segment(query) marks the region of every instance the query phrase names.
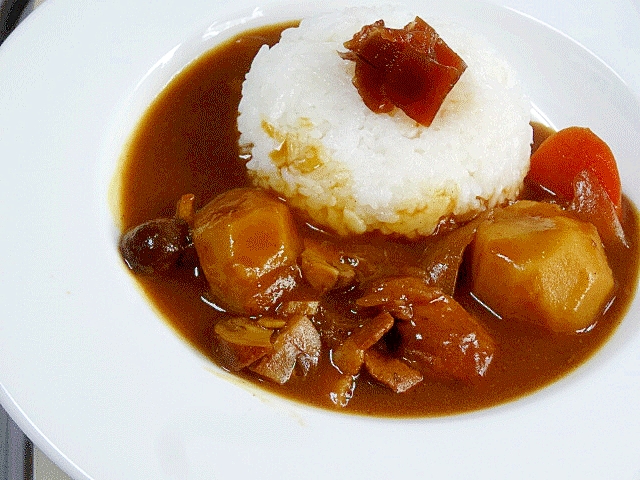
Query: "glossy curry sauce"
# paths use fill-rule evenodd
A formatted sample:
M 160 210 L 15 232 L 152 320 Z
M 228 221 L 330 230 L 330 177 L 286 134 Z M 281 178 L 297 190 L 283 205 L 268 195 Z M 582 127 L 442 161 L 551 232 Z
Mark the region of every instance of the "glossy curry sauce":
M 176 77 L 151 106 L 140 123 L 125 154 L 125 166 L 122 172 L 121 208 L 123 230 L 153 218 L 174 215 L 176 201 L 183 193 L 195 193 L 197 207 L 203 206 L 215 195 L 228 189 L 247 185 L 248 181 L 237 144 L 236 116 L 242 81 L 254 55 L 263 43 L 276 43 L 283 25 L 251 31 L 205 54 Z M 603 344 L 622 319 L 636 287 L 638 248 L 638 225 L 635 210 L 625 197 L 623 224 L 631 244 L 631 252 L 609 254 L 616 281 L 616 297 L 608 311 L 589 332 L 575 335 L 557 335 L 528 324 L 498 319 L 479 306 L 467 290 L 463 272 L 456 298 L 482 321 L 497 343 L 497 351 L 486 378 L 477 385 L 451 382 L 424 381 L 405 393 L 397 394 L 369 379 L 366 372 L 361 373 L 353 397 L 345 409 L 340 409 L 331 402 L 329 384 L 337 379 L 338 372 L 331 366 L 326 347 L 316 372 L 306 377 L 294 377 L 282 387 L 249 374 L 240 374 L 279 394 L 308 403 L 345 412 L 389 416 L 428 416 L 454 414 L 488 407 L 526 395 L 565 375 L 584 362 Z M 213 327 L 224 315 L 202 296 L 208 290 L 202 276 L 197 276 L 197 260 L 186 258 L 178 271 L 160 277 L 136 277 L 150 300 L 177 331 L 202 353 L 215 361 Z M 347 239 L 330 239 L 391 273 L 404 265 L 415 266 L 428 241 L 394 241 L 373 235 Z M 358 320 L 350 310 L 348 294 L 332 294 L 324 301 L 323 313 L 315 320 L 324 337 L 331 340 L 331 328 L 350 328 L 331 321 L 356 325 Z M 304 235 L 326 238 L 324 234 L 299 223 Z M 549 133 L 534 125 L 536 143 Z

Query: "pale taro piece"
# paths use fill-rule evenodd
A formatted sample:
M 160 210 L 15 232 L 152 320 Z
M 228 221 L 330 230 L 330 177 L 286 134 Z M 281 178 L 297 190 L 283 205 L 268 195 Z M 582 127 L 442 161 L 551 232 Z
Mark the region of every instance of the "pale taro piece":
M 296 208 L 306 213 L 312 223 L 343 235 L 373 231 L 410 237 L 433 234 L 441 222 L 449 220 L 464 221 L 486 209 L 516 198 L 528 169 L 532 134 L 530 123 L 530 103 L 512 69 L 483 38 L 459 26 L 424 17 L 451 49 L 465 61 L 467 68 L 445 99 L 429 127 L 418 124 L 397 107 L 388 113 L 375 113 L 366 106 L 353 83 L 355 63 L 344 59 L 339 53 L 345 51 L 344 43 L 363 27 L 382 19 L 388 28 L 402 28 L 416 18 L 415 14 L 388 8 L 357 7 L 304 19 L 297 28 L 287 28 L 278 44 L 270 48 L 264 45 L 255 58 L 243 86 L 238 122 L 241 148 L 251 153 L 247 166 L 252 181 L 257 185 L 274 191 Z

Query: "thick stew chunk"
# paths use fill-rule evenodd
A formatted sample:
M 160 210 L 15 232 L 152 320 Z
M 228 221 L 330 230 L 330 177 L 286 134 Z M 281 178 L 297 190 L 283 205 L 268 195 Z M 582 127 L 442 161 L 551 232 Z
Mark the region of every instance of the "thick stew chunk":
M 280 302 L 284 294 L 294 288 L 299 278 L 299 271 L 296 261 L 302 250 L 302 243 L 288 207 L 262 190 L 250 188 L 229 190 L 215 198 L 196 213 L 194 221 L 193 240 L 201 266 L 213 295 L 227 308 L 235 312 L 256 315 L 270 310 Z
M 458 380 L 476 382 L 486 375 L 495 353 L 496 347 L 492 338 L 479 321 L 465 310 L 458 302 L 448 295 L 442 293 L 429 301 L 413 306 L 413 316 L 410 321 L 398 322 L 398 327 L 402 340 L 401 349 L 402 357 L 418 370 L 427 374 Z
M 591 224 L 573 219 L 555 205 L 522 200 L 495 213 L 494 218 L 479 227 L 476 238 L 472 262 L 473 290 L 477 297 L 505 320 L 513 318 L 535 322 L 555 332 L 574 332 L 589 327 L 610 298 L 614 283 L 612 272 L 608 264 L 602 243 L 595 227 Z
M 394 325 L 394 318 L 388 313 L 383 313 L 371 319 L 347 338 L 345 342 L 333 351 L 332 360 L 335 366 L 339 368 L 341 372 L 351 375 L 358 374 L 364 361 L 366 351 L 378 342 Z
M 495 352 L 495 345 L 493 339 L 478 320 L 469 313 L 452 297 L 437 287 L 427 284 L 425 279 L 409 276 L 399 276 L 386 278 L 373 282 L 366 293 L 356 303 L 361 307 L 376 307 L 388 312 L 396 319 L 395 325 L 400 337 L 399 355 L 410 365 L 426 376 L 467 381 L 475 381 L 485 376 Z

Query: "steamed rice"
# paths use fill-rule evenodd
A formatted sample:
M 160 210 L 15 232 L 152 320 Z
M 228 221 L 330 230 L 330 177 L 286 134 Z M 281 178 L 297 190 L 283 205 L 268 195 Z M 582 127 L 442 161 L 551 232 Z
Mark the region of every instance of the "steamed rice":
M 440 23 L 427 17 L 423 17 L 467 64 L 468 68 L 448 96 L 430 127 L 420 126 L 397 108 L 390 114 L 375 114 L 367 108 L 352 83 L 355 63 L 341 59 L 337 51 L 345 51 L 343 44 L 365 25 L 382 18 L 388 27 L 401 28 L 414 19 L 415 14 L 393 10 L 360 7 L 304 19 L 299 27 L 286 30 L 280 42 L 272 48 L 264 47 L 259 51 L 244 82 L 239 112 L 240 143 L 252 149 L 247 167 L 254 184 L 276 191 L 296 207 L 306 212 L 313 222 L 333 229 L 341 234 L 360 233 L 376 230 L 408 236 L 430 235 L 444 219 L 464 220 L 485 209 L 515 198 L 528 169 L 532 134 L 530 123 L 530 105 L 511 67 L 482 39 L 455 25 Z

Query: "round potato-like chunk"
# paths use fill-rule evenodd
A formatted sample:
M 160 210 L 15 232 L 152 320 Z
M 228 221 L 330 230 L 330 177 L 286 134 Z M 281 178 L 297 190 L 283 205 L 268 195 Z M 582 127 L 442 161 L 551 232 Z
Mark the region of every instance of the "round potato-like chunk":
M 262 190 L 250 188 L 229 190 L 215 198 L 196 213 L 194 220 L 193 241 L 204 274 L 214 297 L 230 310 L 251 315 L 263 313 L 278 304 L 284 294 L 294 288 L 299 278 L 299 272 L 296 261 L 302 250 L 302 243 L 288 207 Z
M 505 320 L 514 318 L 535 322 L 555 332 L 577 332 L 590 326 L 611 297 L 614 281 L 601 240 L 594 225 L 571 218 L 557 206 L 529 201 L 522 201 L 497 211 L 493 217 L 478 228 L 472 259 L 473 292 L 483 302 Z

